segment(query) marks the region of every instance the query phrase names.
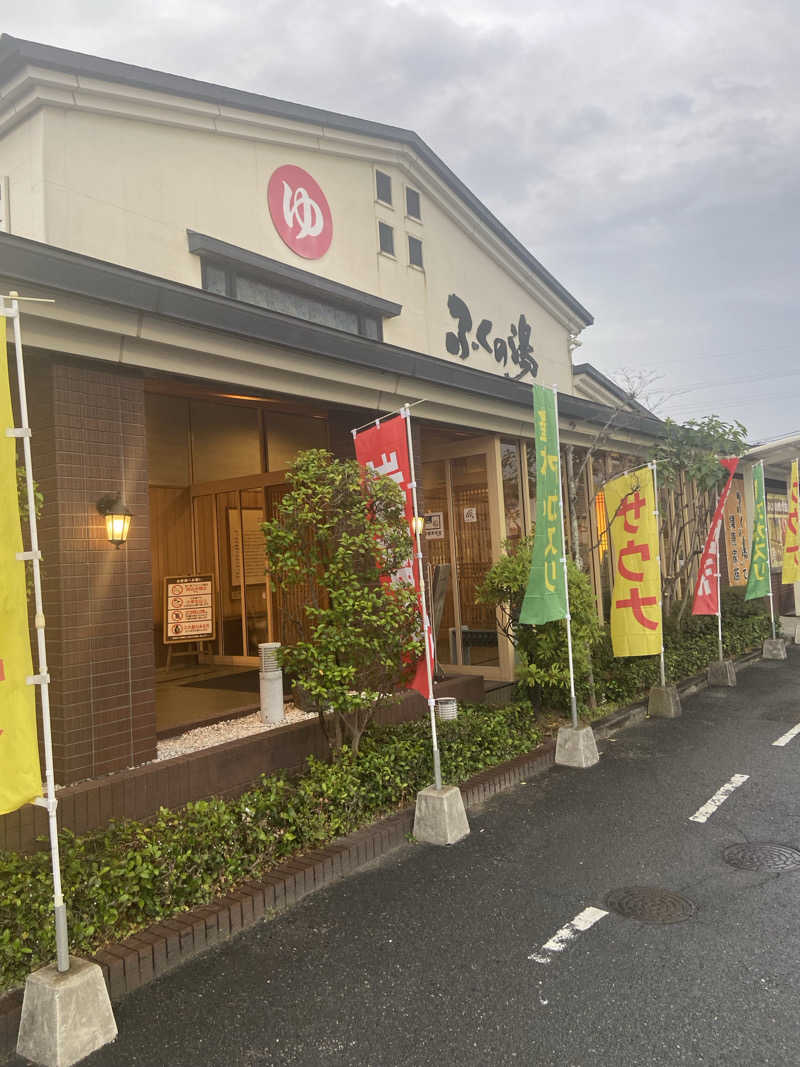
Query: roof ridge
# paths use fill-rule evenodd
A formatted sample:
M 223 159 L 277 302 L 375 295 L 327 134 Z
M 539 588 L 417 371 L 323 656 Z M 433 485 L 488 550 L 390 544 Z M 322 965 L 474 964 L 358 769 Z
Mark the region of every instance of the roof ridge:
M 462 201 L 550 291 L 586 327 L 594 322 L 593 316 L 539 261 L 525 246 L 461 180 L 415 131 L 267 96 L 247 90 L 235 89 L 187 77 L 2 34 L 0 38 L 0 84 L 28 62 L 70 73 L 114 81 L 168 94 L 189 96 L 222 106 L 254 110 L 300 122 L 323 123 L 331 128 L 397 142 L 409 146 Z

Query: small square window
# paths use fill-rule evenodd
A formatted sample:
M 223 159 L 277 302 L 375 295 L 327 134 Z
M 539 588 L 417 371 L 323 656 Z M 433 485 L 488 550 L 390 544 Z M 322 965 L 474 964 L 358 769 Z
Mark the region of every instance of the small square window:
M 423 256 L 422 241 L 412 236 L 408 236 L 409 254 L 409 264 L 423 269 Z
M 394 256 L 394 232 L 392 227 L 383 222 L 379 222 L 379 246 L 381 252 Z
M 420 194 L 416 190 L 406 187 L 406 213 L 408 217 L 421 221 L 421 209 Z
M 383 172 L 376 170 L 376 194 L 378 201 L 390 205 L 392 204 L 392 184 L 391 177 Z

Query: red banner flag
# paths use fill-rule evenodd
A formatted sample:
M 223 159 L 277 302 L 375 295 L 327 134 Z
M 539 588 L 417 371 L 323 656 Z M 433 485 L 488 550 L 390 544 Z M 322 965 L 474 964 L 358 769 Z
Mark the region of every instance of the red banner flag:
M 715 510 L 700 562 L 698 576 L 695 587 L 692 615 L 715 615 L 720 613 L 717 578 L 719 566 L 719 539 L 721 528 L 723 511 L 738 464 L 738 458 L 732 457 L 719 460 L 730 474 L 721 493 Z
M 413 527 L 414 512 L 411 479 L 411 469 L 405 416 L 399 415 L 357 433 L 354 438 L 356 457 L 361 466 L 369 468 L 392 479 L 402 491 L 405 499 L 405 514 L 415 547 L 417 543 Z M 412 581 L 419 595 L 421 588 L 419 562 L 413 556 L 404 567 L 394 575 L 394 580 Z M 418 661 L 411 687 L 419 692 L 427 699 L 432 697 L 428 686 L 426 662 L 424 656 Z M 420 618 L 424 617 L 420 596 Z

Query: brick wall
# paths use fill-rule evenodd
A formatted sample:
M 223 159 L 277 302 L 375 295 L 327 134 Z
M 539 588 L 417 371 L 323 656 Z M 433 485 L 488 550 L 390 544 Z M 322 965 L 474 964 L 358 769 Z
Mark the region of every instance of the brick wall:
M 152 604 L 143 383 L 140 373 L 111 365 L 26 353 L 27 376 L 35 475 L 45 500 L 40 522 L 40 539 L 43 556 L 43 591 L 46 616 L 56 782 L 62 785 L 128 767 L 155 756 L 154 668 L 152 638 Z M 95 511 L 98 498 L 121 490 L 134 515 L 127 545 L 118 550 L 106 540 L 104 519 Z
M 283 769 L 299 771 L 310 754 L 324 760 L 328 754 L 328 746 L 318 722 L 315 718 L 214 746 L 172 759 L 154 762 L 116 774 L 66 787 L 58 791 L 57 824 L 80 834 L 106 825 L 111 818 L 149 819 L 162 807 L 179 808 L 189 802 L 215 795 L 237 795 L 257 782 L 261 775 Z M 47 834 L 47 816 L 43 808 L 28 805 L 0 818 L 0 849 L 30 851 L 36 848 L 36 837 Z M 407 692 L 401 701 L 378 712 L 377 722 L 398 723 L 428 716 L 426 701 L 417 692 Z M 477 676 L 451 678 L 435 686 L 436 696 L 455 696 L 460 702 L 479 703 L 484 699 L 483 679 Z

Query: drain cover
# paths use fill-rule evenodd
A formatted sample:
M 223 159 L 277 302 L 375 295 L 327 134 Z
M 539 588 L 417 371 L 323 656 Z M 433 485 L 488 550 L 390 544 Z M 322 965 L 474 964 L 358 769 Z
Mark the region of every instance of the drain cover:
M 665 924 L 681 922 L 691 918 L 697 909 L 694 903 L 677 893 L 670 890 L 656 887 L 628 887 L 614 890 L 607 894 L 605 902 L 610 909 L 623 917 L 649 923 Z
M 800 851 L 792 847 L 769 843 L 739 843 L 728 846 L 723 853 L 724 862 L 738 869 L 756 871 L 779 872 L 800 868 Z

